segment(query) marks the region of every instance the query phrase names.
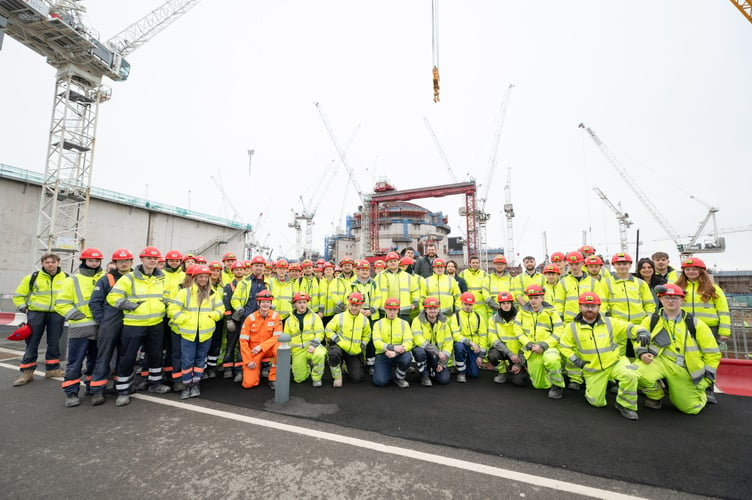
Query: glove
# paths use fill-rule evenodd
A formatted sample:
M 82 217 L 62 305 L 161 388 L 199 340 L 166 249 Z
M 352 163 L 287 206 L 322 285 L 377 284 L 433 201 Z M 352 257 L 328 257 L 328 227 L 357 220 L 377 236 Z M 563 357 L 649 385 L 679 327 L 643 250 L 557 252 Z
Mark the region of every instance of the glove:
M 650 343 L 651 338 L 649 332 L 643 330 L 638 333 L 637 338 L 641 346 L 641 347 L 646 348 Z
M 25 314 L 29 313 L 28 312 L 28 307 L 26 306 L 19 306 L 17 310 L 22 313 Z
M 335 307 L 335 313 L 340 313 L 345 311 L 345 304 L 341 302 L 339 302 Z
M 85 314 L 80 311 L 79 310 L 74 308 L 75 309 L 72 309 L 68 317 L 69 320 L 78 321 L 86 318 Z
M 579 368 L 583 368 L 588 362 L 585 361 L 579 358 L 577 358 L 573 363 L 575 366 Z
M 239 310 L 234 311 L 231 317 L 231 319 L 239 322 L 242 318 L 242 313 L 243 313 L 242 309 L 237 309 Z
M 142 302 L 125 301 L 122 306 L 122 309 L 128 311 L 132 311 L 138 308 L 142 303 Z
M 226 322 L 226 328 L 228 332 L 233 333 L 236 331 L 237 327 L 235 322 L 231 319 L 227 319 Z

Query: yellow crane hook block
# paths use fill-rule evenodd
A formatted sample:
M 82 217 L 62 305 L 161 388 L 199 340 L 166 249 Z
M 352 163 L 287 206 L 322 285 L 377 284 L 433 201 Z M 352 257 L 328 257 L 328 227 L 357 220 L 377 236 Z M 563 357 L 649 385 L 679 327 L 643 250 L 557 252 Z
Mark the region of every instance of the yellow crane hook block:
M 434 97 L 433 99 L 436 104 L 440 101 L 439 93 L 440 89 L 439 82 L 440 81 L 439 74 L 438 66 L 434 66 L 432 71 L 433 75 L 433 85 Z

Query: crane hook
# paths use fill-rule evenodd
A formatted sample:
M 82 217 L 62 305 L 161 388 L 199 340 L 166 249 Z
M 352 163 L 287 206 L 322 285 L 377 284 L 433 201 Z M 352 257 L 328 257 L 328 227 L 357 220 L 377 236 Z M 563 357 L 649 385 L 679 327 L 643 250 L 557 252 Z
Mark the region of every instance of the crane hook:
M 440 100 L 439 93 L 440 89 L 439 82 L 440 78 L 439 77 L 439 71 L 437 66 L 434 66 L 432 71 L 433 75 L 433 88 L 434 94 L 433 101 L 437 104 Z

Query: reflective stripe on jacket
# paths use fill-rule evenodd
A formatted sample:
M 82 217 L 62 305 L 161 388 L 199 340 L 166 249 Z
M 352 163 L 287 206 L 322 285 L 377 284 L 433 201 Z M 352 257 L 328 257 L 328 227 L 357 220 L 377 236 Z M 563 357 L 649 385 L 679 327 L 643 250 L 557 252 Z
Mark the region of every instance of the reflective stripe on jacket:
M 134 271 L 126 274 L 120 278 L 107 296 L 107 303 L 122 310 L 124 302 L 142 302 L 140 306 L 132 311 L 123 311 L 123 324 L 131 326 L 149 326 L 158 324 L 162 321 L 166 313 L 167 294 L 164 288 L 164 274 L 156 268 L 152 275 L 144 275 L 142 266 L 140 264 Z
M 614 277 L 605 279 L 607 293 L 606 297 L 607 301 L 606 313 L 609 316 L 627 321 L 638 325 L 644 317 L 654 312 L 656 308 L 651 291 L 646 282 L 639 278 L 632 276 L 626 279 L 619 279 L 614 274 Z
M 79 328 L 87 326 L 95 326 L 96 324 L 89 306 L 89 301 L 97 282 L 104 274 L 101 269 L 97 271 L 87 269 L 85 274 L 81 272 L 74 274 L 64 281 L 62 287 L 55 300 L 55 311 L 62 316 L 68 321 L 69 328 Z M 77 311 L 86 317 L 79 319 L 70 319 Z
M 32 311 L 49 312 L 53 311 L 55 299 L 68 275 L 58 268 L 57 272 L 52 276 L 43 270 L 37 271 L 36 277 L 32 289 L 29 288 L 32 274 L 25 276 L 18 285 L 13 298 L 13 302 L 17 309 L 26 308 Z
M 354 316 L 347 310 L 334 316 L 326 326 L 325 330 L 327 339 L 331 341 L 336 338 L 336 344 L 345 352 L 352 355 L 357 355 L 364 351 L 366 345 L 371 338 L 371 332 L 370 323 L 366 317 L 361 314 Z
M 693 314 L 694 317 L 702 321 L 710 327 L 718 327 L 718 336 L 731 336 L 730 319 L 730 314 L 727 299 L 721 288 L 717 285 L 713 285 L 717 298 L 705 303 L 698 289 L 699 283 L 688 281 L 685 290 L 686 295 L 683 302 L 682 309 Z
M 194 284 L 189 288 L 181 289 L 168 307 L 173 328 L 184 338 L 190 341 L 194 340 L 197 334 L 199 342 L 203 342 L 211 338 L 216 326 L 216 322 L 220 320 L 224 312 L 221 292 L 211 289 L 209 297 L 198 304 L 198 286 Z

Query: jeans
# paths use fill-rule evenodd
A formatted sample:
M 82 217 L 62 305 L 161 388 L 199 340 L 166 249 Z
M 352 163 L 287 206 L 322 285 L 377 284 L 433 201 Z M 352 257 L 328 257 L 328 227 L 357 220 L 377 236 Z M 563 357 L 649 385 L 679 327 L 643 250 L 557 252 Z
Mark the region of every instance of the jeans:
M 70 338 L 68 345 L 68 359 L 64 379 L 62 386 L 66 395 L 77 395 L 79 391 L 81 379 L 83 362 L 86 358 L 86 373 L 88 376 L 85 383 L 88 390 L 97 358 L 97 340 L 84 338 Z
M 393 364 L 397 364 L 395 375 L 397 379 L 404 379 L 412 361 L 412 357 L 411 352 L 407 351 L 390 359 L 383 353 L 376 355 L 373 379 L 374 385 L 382 387 L 388 385 L 391 380 L 391 369 Z
M 478 378 L 479 374 L 479 369 L 477 365 L 477 361 L 479 354 L 474 352 L 471 347 L 466 345 L 461 342 L 455 342 L 454 347 L 454 353 L 457 371 L 460 373 L 466 373 L 469 378 Z
M 36 370 L 39 345 L 46 329 L 47 336 L 46 339 L 47 345 L 45 355 L 45 360 L 46 370 L 55 370 L 60 368 L 60 338 L 63 332 L 64 318 L 55 312 L 42 312 L 29 310 L 27 314 L 27 322 L 32 331 L 31 335 L 25 340 L 26 348 L 20 366 L 21 371 L 32 370 Z
M 181 350 L 182 381 L 185 385 L 199 382 L 203 374 L 208 354 L 212 342 L 211 338 L 199 343 L 198 334 L 193 340 L 189 340 L 181 336 L 180 342 Z

